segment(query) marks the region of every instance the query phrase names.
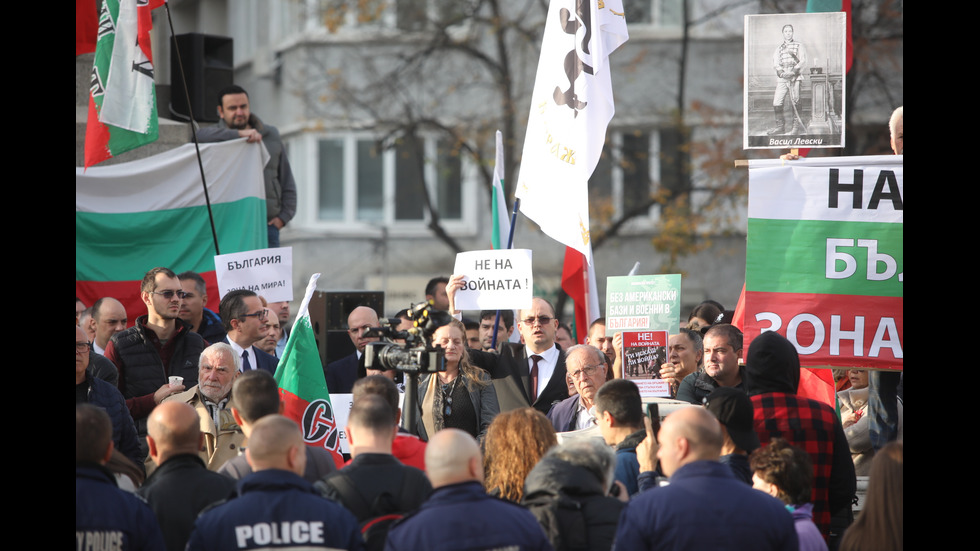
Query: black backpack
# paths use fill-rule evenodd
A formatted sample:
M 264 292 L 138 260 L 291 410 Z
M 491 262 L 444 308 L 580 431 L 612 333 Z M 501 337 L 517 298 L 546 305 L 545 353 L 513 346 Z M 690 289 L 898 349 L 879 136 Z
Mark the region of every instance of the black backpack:
M 326 487 L 330 485 L 341 498 L 342 504 L 350 510 L 357 519 L 365 519 L 360 522 L 361 532 L 367 551 L 381 551 L 384 547 L 388 532 L 393 524 L 416 509 L 413 500 L 428 490 L 423 484 L 424 479 L 409 476 L 407 471 L 403 472 L 399 491 L 395 495 L 385 492 L 376 497 L 371 504 L 357 488 L 352 479 L 340 470 L 326 481 L 320 481 L 315 484 L 323 495 L 327 495 Z

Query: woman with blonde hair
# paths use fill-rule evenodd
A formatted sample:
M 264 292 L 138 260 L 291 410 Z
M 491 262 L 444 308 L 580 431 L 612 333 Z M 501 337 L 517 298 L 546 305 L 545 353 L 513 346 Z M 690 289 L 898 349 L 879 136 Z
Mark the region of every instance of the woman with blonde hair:
M 533 408 L 527 407 L 499 414 L 488 429 L 484 445 L 484 459 L 485 485 L 490 494 L 517 503 L 522 500 L 526 476 L 548 450 L 557 444 L 557 438 L 552 424 L 545 415 Z
M 482 440 L 490 424 L 500 411 L 495 390 L 487 373 L 469 362 L 466 345 L 466 328 L 459 320 L 453 320 L 448 324 L 438 328 L 433 335 L 433 345 L 442 347 L 445 352 L 445 371 L 427 375 L 420 379 L 418 400 L 421 410 L 417 427 L 422 440 L 444 428 L 455 428 L 465 431 L 477 439 Z

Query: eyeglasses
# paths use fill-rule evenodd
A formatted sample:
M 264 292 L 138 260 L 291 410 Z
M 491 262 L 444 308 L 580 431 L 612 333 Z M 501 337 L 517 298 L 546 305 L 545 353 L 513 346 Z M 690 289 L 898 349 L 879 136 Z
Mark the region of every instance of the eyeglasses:
M 579 370 L 567 373 L 573 379 L 578 379 L 584 376 L 591 377 L 595 375 L 597 371 L 602 365 L 598 365 L 591 366 L 586 366 Z
M 241 318 L 256 317 L 260 321 L 266 321 L 268 317 L 268 309 L 264 309 L 250 314 L 243 314 Z
M 186 294 L 183 290 L 165 290 L 163 291 L 153 291 L 150 293 L 162 296 L 164 299 L 169 300 L 173 298 L 176 293 L 177 297 L 182 299 L 185 298 Z
M 84 353 L 89 351 L 91 347 L 91 342 L 75 342 L 76 349 L 76 353 Z
M 538 316 L 536 317 L 531 317 L 525 318 L 520 321 L 526 325 L 534 325 L 536 319 L 541 326 L 546 325 L 556 318 L 545 316 Z

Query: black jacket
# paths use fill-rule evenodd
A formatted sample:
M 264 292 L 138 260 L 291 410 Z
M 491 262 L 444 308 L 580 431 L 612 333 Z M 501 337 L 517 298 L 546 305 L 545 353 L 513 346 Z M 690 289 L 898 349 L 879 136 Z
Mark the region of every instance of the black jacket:
M 526 477 L 524 496 L 522 504 L 532 512 L 542 526 L 556 551 L 571 550 L 605 551 L 611 548 L 617 527 L 619 515 L 625 504 L 607 495 L 599 474 L 583 467 L 574 465 L 554 457 L 544 457 Z
M 156 516 L 163 533 L 168 551 L 183 551 L 193 529 L 195 520 L 200 512 L 210 504 L 227 498 L 234 493 L 236 480 L 207 470 L 202 459 L 196 454 L 183 454 L 170 457 L 150 475 L 138 492 L 148 503 Z

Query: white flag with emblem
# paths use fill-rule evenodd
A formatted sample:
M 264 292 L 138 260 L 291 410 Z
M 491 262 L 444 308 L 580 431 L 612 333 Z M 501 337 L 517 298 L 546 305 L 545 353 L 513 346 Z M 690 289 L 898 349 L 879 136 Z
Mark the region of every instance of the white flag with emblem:
M 543 231 L 556 240 L 582 252 L 591 264 L 592 258 L 589 233 L 588 181 L 601 155 L 607 125 L 614 113 L 613 97 L 608 55 L 628 39 L 627 28 L 621 0 L 552 0 L 550 4 L 532 99 L 516 194 L 521 200 L 521 211 L 540 226 Z

